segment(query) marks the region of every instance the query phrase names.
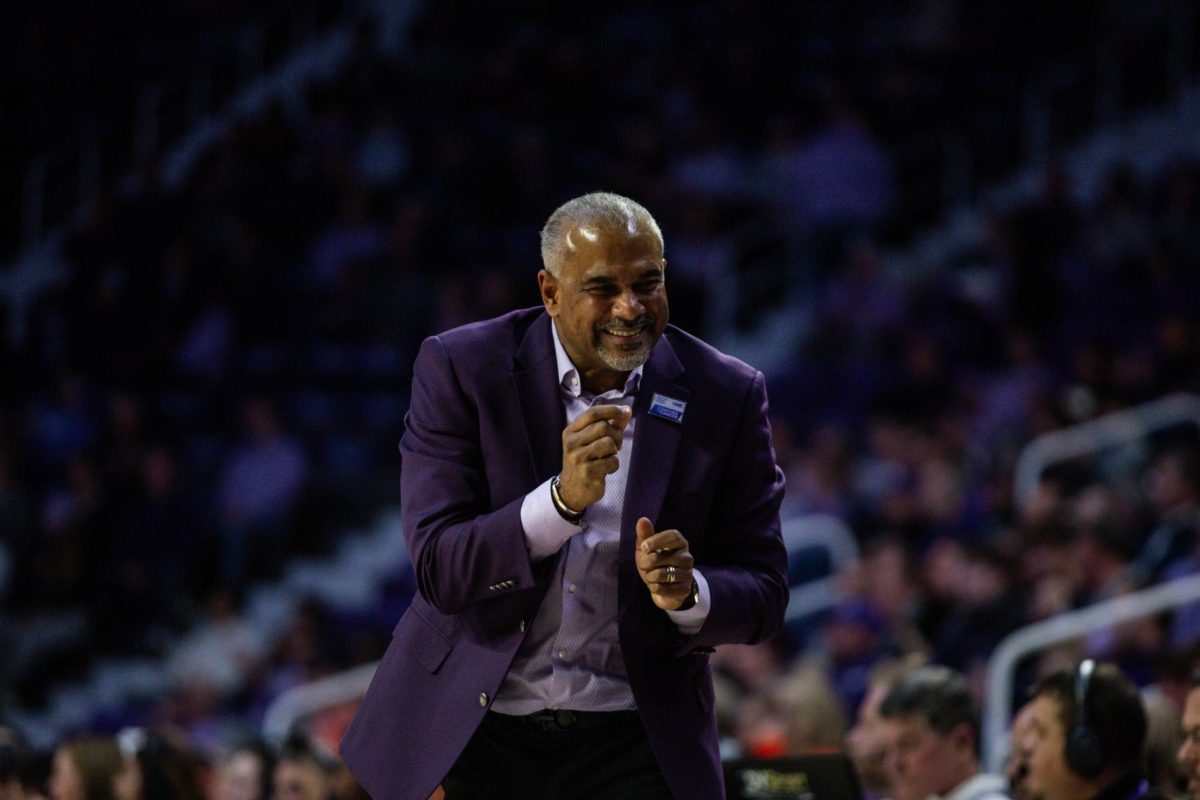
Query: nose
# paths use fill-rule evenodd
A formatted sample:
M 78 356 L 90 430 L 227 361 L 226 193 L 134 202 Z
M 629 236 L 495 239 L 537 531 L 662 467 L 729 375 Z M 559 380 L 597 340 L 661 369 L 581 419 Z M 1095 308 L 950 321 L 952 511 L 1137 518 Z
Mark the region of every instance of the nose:
M 1177 759 L 1185 765 L 1192 765 L 1195 759 L 1195 749 L 1192 744 L 1192 740 L 1190 736 L 1185 735 L 1184 739 L 1177 752 Z
M 639 317 L 645 312 L 645 307 L 640 301 L 636 293 L 633 289 L 628 289 L 621 292 L 618 297 L 614 307 L 614 315 L 622 319 L 631 320 Z

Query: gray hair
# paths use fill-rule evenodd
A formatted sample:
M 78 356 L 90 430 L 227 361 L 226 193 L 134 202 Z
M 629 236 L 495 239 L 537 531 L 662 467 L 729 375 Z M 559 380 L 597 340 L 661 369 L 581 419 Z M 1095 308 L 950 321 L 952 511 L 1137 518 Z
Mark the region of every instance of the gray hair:
M 596 223 L 606 223 L 623 227 L 631 234 L 635 234 L 639 226 L 643 226 L 653 234 L 662 249 L 663 239 L 660 227 L 647 209 L 632 199 L 609 192 L 593 192 L 570 200 L 555 210 L 548 219 L 540 234 L 541 251 L 544 268 L 556 277 L 560 277 L 560 267 L 565 253 L 576 249 L 568 238 L 572 229 Z
M 917 669 L 903 677 L 886 695 L 880 707 L 880 716 L 886 719 L 894 719 L 916 715 L 924 719 L 931 729 L 943 735 L 948 734 L 960 724 L 967 723 L 971 730 L 976 751 L 978 751 L 979 733 L 979 722 L 968 682 L 962 674 L 943 666 L 932 665 Z

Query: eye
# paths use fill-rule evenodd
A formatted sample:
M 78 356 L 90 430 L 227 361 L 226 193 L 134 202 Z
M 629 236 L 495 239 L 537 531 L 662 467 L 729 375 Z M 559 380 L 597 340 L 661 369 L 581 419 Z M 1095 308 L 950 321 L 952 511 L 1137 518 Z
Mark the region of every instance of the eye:
M 635 287 L 638 292 L 645 294 L 657 291 L 662 287 L 662 280 L 657 278 L 639 282 Z

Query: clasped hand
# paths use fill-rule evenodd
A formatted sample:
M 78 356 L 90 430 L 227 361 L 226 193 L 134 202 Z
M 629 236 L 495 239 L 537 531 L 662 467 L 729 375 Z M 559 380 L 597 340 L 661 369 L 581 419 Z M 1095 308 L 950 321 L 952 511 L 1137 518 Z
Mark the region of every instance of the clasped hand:
M 618 455 L 620 451 L 624 432 L 632 417 L 632 410 L 627 405 L 597 405 L 583 412 L 565 428 L 562 435 L 563 447 L 563 465 L 559 481 L 559 497 L 572 510 L 581 512 L 604 496 L 606 477 L 617 471 L 619 466 Z

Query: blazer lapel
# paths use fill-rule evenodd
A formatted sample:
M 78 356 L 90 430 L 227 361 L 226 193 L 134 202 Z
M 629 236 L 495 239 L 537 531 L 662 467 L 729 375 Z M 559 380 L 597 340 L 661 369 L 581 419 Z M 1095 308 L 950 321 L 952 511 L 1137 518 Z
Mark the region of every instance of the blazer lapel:
M 619 606 L 621 613 L 625 611 L 628 601 L 639 587 L 634 558 L 637 519 L 644 516 L 656 523 L 671 477 L 682 428 L 681 423 L 648 414 L 655 393 L 686 403 L 690 395 L 690 390 L 675 381 L 683 372 L 683 368 L 665 335 L 655 346 L 643 372 L 642 379 L 634 406 L 635 432 L 621 525 L 621 540 L 619 552 L 620 576 Z
M 511 377 L 523 420 L 529 449 L 531 473 L 531 489 L 561 468 L 561 433 L 566 424 L 564 405 L 558 393 L 558 376 L 549 315 L 542 314 L 532 325 L 521 342 L 516 354 L 516 362 Z

